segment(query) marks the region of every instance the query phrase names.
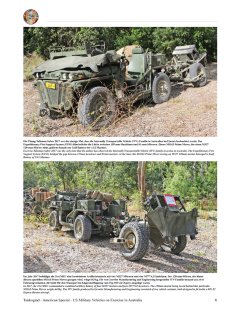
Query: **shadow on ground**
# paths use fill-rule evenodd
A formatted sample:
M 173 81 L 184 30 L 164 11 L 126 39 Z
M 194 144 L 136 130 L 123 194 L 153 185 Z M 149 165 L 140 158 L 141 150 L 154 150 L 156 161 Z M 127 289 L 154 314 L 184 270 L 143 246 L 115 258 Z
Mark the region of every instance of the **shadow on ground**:
M 24 255 L 24 268 L 23 272 L 26 273 L 35 273 L 33 272 L 42 273 L 51 273 L 52 271 L 50 267 L 40 258 L 36 255 L 32 257 L 31 257 Z

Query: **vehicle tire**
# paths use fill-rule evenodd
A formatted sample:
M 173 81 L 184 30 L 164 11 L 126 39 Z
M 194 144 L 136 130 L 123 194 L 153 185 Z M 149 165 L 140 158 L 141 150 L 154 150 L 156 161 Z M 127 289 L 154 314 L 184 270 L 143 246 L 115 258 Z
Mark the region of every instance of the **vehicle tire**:
M 168 251 L 174 254 L 178 254 L 184 250 L 186 246 L 187 242 L 187 237 L 185 235 L 181 235 L 181 236 L 176 237 L 173 245 L 165 244 L 162 246 L 161 247 L 164 251 Z M 167 250 L 165 250 L 165 246 L 166 247 L 170 248 Z
M 119 237 L 125 239 L 125 241 L 122 245 L 121 248 L 121 253 L 123 257 L 127 260 L 133 261 L 137 261 L 141 259 L 146 253 L 148 249 L 149 243 L 149 236 L 146 227 L 145 227 L 137 222 L 129 222 L 122 228 Z
M 114 96 L 108 88 L 104 87 L 95 87 L 87 94 L 81 98 L 80 98 L 78 106 L 78 114 L 81 125 L 82 124 L 85 126 L 91 126 L 92 130 L 97 130 L 108 125 L 113 121 L 116 116 L 117 112 L 116 101 Z
M 61 114 L 60 113 L 53 110 L 49 110 L 48 116 L 51 120 L 55 120 L 61 117 Z
M 189 77 L 190 79 L 194 78 L 198 76 L 200 76 L 200 79 L 198 81 L 192 82 L 193 86 L 196 87 L 202 87 L 206 85 L 207 81 L 206 69 L 205 68 L 201 63 L 195 63 L 191 65 L 189 69 Z
M 160 72 L 160 74 L 159 72 L 155 78 L 154 78 L 152 86 L 152 96 L 154 103 L 159 104 L 167 101 L 168 100 L 171 93 L 171 85 L 169 77 L 164 73 Z
M 56 231 L 57 231 L 61 230 L 62 226 L 59 222 L 59 220 L 58 213 L 56 211 L 52 211 L 49 216 L 49 225 L 51 229 L 51 230 Z
M 74 223 L 74 235 L 77 240 L 84 241 L 84 242 L 89 240 L 91 237 L 92 232 L 92 228 L 91 221 L 87 217 L 82 215 L 78 215 L 75 220 Z

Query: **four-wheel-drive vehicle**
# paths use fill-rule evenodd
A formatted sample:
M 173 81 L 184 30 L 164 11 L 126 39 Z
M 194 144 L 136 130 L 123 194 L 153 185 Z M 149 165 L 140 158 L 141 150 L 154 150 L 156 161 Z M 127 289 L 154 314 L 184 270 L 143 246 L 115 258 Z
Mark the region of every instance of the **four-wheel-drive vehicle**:
M 150 240 L 155 244 L 156 248 L 160 247 L 168 250 L 176 255 L 185 249 L 187 241 L 186 235 L 190 235 L 190 239 L 194 239 L 197 232 L 196 222 L 197 222 L 197 209 L 187 212 L 179 196 L 167 194 L 161 195 L 154 194 L 148 198 L 145 204 L 146 212 L 145 218 L 141 219 L 137 216 L 130 216 L 127 209 L 125 200 L 116 200 L 104 194 L 100 197 L 94 196 L 95 192 L 90 198 L 86 192 L 72 195 L 58 196 L 50 205 L 51 211 L 49 218 L 49 224 L 52 230 L 59 230 L 64 226 L 73 229 L 76 239 L 83 241 L 89 241 L 93 233 L 106 236 L 113 236 L 110 242 L 120 244 L 122 254 L 125 259 L 133 261 L 140 260 L 147 252 Z
M 126 202 L 123 200 L 114 200 L 111 194 L 100 193 L 95 191 L 91 194 L 86 192 L 75 193 L 61 192 L 57 194 L 50 204 L 50 208 L 51 212 L 49 216 L 49 224 L 52 230 L 60 230 L 64 226 L 74 230 L 74 235 L 78 240 L 87 241 L 91 238 L 92 234 L 96 234 L 104 236 L 118 236 L 123 225 L 128 221 L 129 221 L 135 217 L 130 218 L 126 206 Z
M 194 87 L 201 87 L 207 84 L 207 77 L 205 67 L 207 63 L 206 57 L 207 53 L 205 52 L 199 53 L 194 45 L 187 45 L 185 46 L 177 46 L 174 50 L 172 54 L 173 56 L 171 60 L 166 67 L 166 72 L 170 78 L 171 82 L 177 82 L 192 83 Z
M 150 98 L 157 104 L 168 101 L 171 91 L 171 82 L 179 82 L 192 83 L 195 87 L 205 85 L 207 81 L 206 72 L 204 66 L 206 62 L 206 53 L 199 54 L 194 45 L 176 47 L 173 53 L 172 61 L 168 63 L 165 55 L 160 53 L 154 54 L 148 50 L 144 51 L 142 47 L 133 48 L 130 62 L 122 55 L 117 54 L 114 50 L 105 51 L 105 44 L 91 45 L 85 42 L 85 47 L 80 49 L 68 48 L 56 48 L 51 50 L 49 60 L 34 69 L 33 74 L 36 80 L 34 85 L 38 90 L 41 102 L 38 114 L 42 116 L 48 115 L 52 118 L 69 114 L 78 114 L 80 123 L 93 129 L 99 129 L 111 123 L 118 114 L 118 106 L 128 102 L 134 103 L 139 100 Z
M 38 90 L 41 101 L 39 111 L 40 116 L 48 115 L 52 118 L 60 115 L 77 114 L 81 123 L 86 126 L 90 125 L 94 129 L 98 129 L 111 123 L 117 115 L 118 107 L 118 102 L 124 103 L 130 95 L 132 102 L 152 96 L 155 103 L 160 103 L 168 100 L 171 90 L 171 85 L 168 75 L 161 71 L 166 64 L 166 57 L 162 54 L 154 54 L 151 52 L 145 52 L 141 47 L 133 49 L 131 59 L 126 72 L 126 67 L 128 63 L 124 56 L 119 55 L 114 51 L 105 51 L 103 46 L 98 47 L 85 44 L 85 49 L 74 50 L 65 48 L 63 49 L 59 48 L 55 51 L 51 52 L 50 59 L 34 69 L 33 74 L 36 80 L 34 85 Z

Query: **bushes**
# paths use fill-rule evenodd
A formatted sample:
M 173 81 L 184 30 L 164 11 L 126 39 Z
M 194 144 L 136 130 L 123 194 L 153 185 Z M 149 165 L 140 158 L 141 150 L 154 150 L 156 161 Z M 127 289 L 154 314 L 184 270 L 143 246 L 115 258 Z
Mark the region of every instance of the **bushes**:
M 208 53 L 208 59 L 211 61 L 216 61 L 217 57 L 217 28 L 213 27 L 161 27 L 163 28 L 155 27 L 121 27 L 97 27 L 93 28 L 85 27 L 64 27 L 58 28 L 54 27 L 36 28 L 25 27 L 24 30 L 24 54 L 26 55 L 35 52 L 47 58 L 48 56 L 48 49 L 52 46 L 78 46 L 85 41 L 97 42 L 100 40 L 104 40 L 108 49 L 118 49 L 126 45 L 137 44 L 146 49 L 148 48 L 156 52 L 161 52 L 170 56 L 173 49 L 178 45 L 195 44 L 201 50 L 206 50 Z
M 24 162 L 24 188 L 41 185 L 54 190 L 54 188 L 69 190 L 95 189 L 104 192 L 113 193 L 115 198 L 128 197 L 137 211 L 141 208 L 140 194 L 138 190 L 137 169 L 137 162 L 71 162 L 66 161 L 62 162 Z M 192 206 L 196 206 L 205 209 L 206 207 L 210 210 L 214 209 L 216 205 L 217 189 L 217 162 L 193 162 L 189 161 L 183 162 L 166 162 L 146 162 L 146 183 L 148 195 L 155 191 L 162 193 L 172 193 L 180 196 Z

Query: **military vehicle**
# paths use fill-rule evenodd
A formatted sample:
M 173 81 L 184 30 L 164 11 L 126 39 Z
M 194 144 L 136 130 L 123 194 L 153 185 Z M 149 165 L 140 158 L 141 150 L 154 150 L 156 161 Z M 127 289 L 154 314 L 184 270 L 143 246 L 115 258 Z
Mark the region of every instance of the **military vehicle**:
M 77 49 L 60 47 L 50 49 L 50 59 L 34 69 L 33 74 L 36 80 L 34 84 L 40 95 L 39 116 L 47 115 L 52 118 L 70 114 L 78 114 L 80 123 L 93 129 L 99 129 L 108 125 L 115 119 L 118 113 L 118 106 L 128 102 L 130 97 L 131 103 L 147 98 L 151 98 L 157 104 L 167 101 L 171 93 L 171 82 L 179 82 L 191 83 L 195 86 L 204 86 L 207 81 L 204 65 L 206 61 L 206 53 L 199 54 L 194 45 L 176 47 L 173 53 L 172 61 L 168 62 L 165 55 L 160 53 L 153 54 L 148 49 L 145 53 L 142 47 L 133 48 L 130 62 L 122 55 L 117 54 L 114 50 L 106 51 L 104 43 L 97 45 L 91 45 L 85 42 L 85 46 Z
M 127 211 L 125 200 L 114 200 L 112 194 L 101 193 L 97 191 L 93 192 L 58 192 L 52 200 L 50 206 L 51 212 L 49 218 L 49 225 L 53 231 L 60 230 L 64 226 L 74 230 L 74 235 L 76 239 L 83 241 L 88 241 L 94 233 L 95 234 L 106 236 L 118 236 L 123 225 L 136 217 L 130 217 Z
M 135 221 L 130 224 L 127 223 L 121 230 L 119 237 L 111 240 L 112 243 L 117 243 L 121 244 L 121 252 L 125 259 L 133 261 L 141 259 L 146 254 L 150 240 L 156 247 L 174 254 L 178 254 L 185 249 L 187 242 L 187 235 L 189 235 L 191 240 L 195 239 L 195 235 L 198 233 L 197 228 L 197 209 L 187 212 L 185 207 L 179 196 L 168 194 L 154 194 L 149 197 L 145 203 L 146 215 L 143 221 Z
M 39 91 L 41 101 L 38 115 L 43 116 L 47 115 L 53 118 L 64 115 L 77 113 L 81 123 L 86 126 L 90 125 L 94 129 L 98 129 L 111 123 L 117 114 L 117 109 L 118 101 L 124 104 L 124 99 L 130 95 L 133 102 L 152 96 L 155 103 L 160 103 L 168 100 L 171 90 L 171 86 L 169 78 L 161 69 L 166 63 L 166 57 L 162 54 L 154 54 L 151 52 L 145 52 L 141 47 L 133 49 L 131 60 L 128 66 L 128 71 L 126 74 L 126 69 L 127 61 L 124 56 L 118 55 L 114 50 L 110 51 L 105 51 L 105 45 L 99 45 L 97 46 L 85 44 L 85 47 L 80 49 L 66 48 L 54 48 L 50 53 L 50 59 L 34 69 L 33 74 L 36 80 L 34 85 Z
M 194 45 L 187 45 L 185 46 L 177 46 L 172 53 L 173 57 L 166 67 L 166 73 L 169 77 L 172 82 L 177 82 L 192 83 L 194 87 L 201 87 L 207 84 L 207 77 L 205 67 L 207 63 L 206 57 L 207 53 L 205 52 L 199 53 Z
M 139 260 L 144 257 L 148 249 L 150 239 L 158 249 L 160 247 L 175 254 L 178 254 L 185 249 L 188 234 L 192 240 L 197 233 L 196 221 L 197 223 L 197 209 L 187 212 L 179 196 L 167 194 L 160 195 L 154 194 L 148 198 L 145 204 L 146 212 L 145 218 L 143 220 L 138 216 L 130 216 L 127 210 L 126 202 L 123 200 L 114 200 L 112 195 L 96 192 L 89 193 L 58 193 L 52 201 L 50 206 L 51 212 L 49 218 L 49 224 L 51 229 L 55 231 L 61 229 L 63 225 L 74 230 L 74 235 L 76 239 L 83 241 L 89 241 L 92 235 L 95 234 L 106 236 L 112 236 L 111 243 L 116 243 L 121 245 L 121 253 L 125 259 L 133 261 Z

